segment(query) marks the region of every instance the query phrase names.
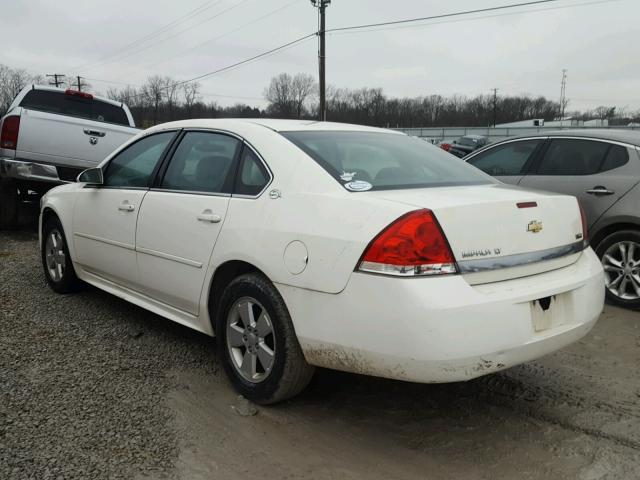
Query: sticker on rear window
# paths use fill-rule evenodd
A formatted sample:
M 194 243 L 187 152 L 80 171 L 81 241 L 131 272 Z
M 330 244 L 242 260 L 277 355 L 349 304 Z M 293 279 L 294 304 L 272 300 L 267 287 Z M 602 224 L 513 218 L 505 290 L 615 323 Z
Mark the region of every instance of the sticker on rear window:
M 371 189 L 372 188 L 372 184 L 368 182 L 359 180 L 355 180 L 347 183 L 344 185 L 348 190 L 353 191 L 366 191 Z

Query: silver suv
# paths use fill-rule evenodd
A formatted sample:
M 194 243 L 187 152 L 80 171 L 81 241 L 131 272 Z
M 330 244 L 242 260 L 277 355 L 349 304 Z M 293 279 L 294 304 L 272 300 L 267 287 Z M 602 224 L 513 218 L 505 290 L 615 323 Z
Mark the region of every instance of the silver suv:
M 602 261 L 606 276 L 607 297 L 612 303 L 631 308 L 640 308 L 640 186 L 640 131 L 620 130 L 587 129 L 575 131 L 569 130 L 512 138 L 492 144 L 465 157 L 465 161 L 506 183 L 517 185 L 525 188 L 564 193 L 578 197 L 586 213 L 591 244 Z

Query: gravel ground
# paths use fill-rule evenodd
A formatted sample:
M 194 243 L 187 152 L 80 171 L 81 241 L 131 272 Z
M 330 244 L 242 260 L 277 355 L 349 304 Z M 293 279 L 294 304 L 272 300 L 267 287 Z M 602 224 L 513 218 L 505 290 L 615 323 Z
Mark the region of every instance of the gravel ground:
M 640 314 L 608 307 L 591 335 L 561 352 L 510 370 L 462 384 L 418 385 L 321 370 L 303 396 L 275 407 L 255 409 L 239 400 L 217 368 L 212 339 L 174 324 L 91 287 L 76 295 L 58 296 L 46 286 L 41 272 L 35 232 L 0 233 L 0 479 L 209 478 L 236 479 L 261 477 L 314 479 L 355 478 L 568 479 L 640 479 Z
M 177 439 L 170 425 L 171 414 L 164 399 L 173 382 L 166 373 L 173 368 L 192 368 L 217 375 L 211 341 L 208 337 L 187 330 L 89 287 L 80 294 L 67 296 L 57 295 L 46 286 L 39 262 L 36 234 L 30 233 L 0 233 L 0 403 L 0 478 L 130 478 L 139 473 L 161 479 L 170 471 L 177 456 Z

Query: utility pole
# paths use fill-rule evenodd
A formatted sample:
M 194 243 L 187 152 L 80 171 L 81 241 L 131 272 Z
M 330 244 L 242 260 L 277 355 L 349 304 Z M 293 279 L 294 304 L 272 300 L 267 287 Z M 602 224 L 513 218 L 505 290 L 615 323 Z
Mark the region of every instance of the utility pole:
M 326 8 L 331 2 L 331 0 L 310 0 L 312 5 L 318 9 L 319 15 L 319 28 L 318 32 L 319 40 L 319 52 L 318 56 L 319 62 L 319 117 L 320 121 L 326 121 L 326 95 L 325 72 L 325 14 Z
M 562 73 L 561 89 L 560 98 L 560 117 L 561 123 L 565 115 L 566 98 L 566 88 L 567 74 L 567 70 L 563 68 Z
M 493 124 L 494 128 L 496 126 L 497 116 L 497 93 L 499 89 L 497 88 L 493 88 Z
M 55 85 L 53 86 L 58 87 L 63 83 L 63 78 L 66 76 L 63 74 L 47 74 L 46 77 L 51 77 L 54 79 L 48 83 L 51 85 Z M 58 79 L 60 76 L 60 80 Z
M 72 84 L 72 86 L 76 86 L 78 91 L 82 92 L 82 88 L 83 84 L 82 81 L 84 77 L 82 77 L 78 75 L 76 78 L 78 83 Z

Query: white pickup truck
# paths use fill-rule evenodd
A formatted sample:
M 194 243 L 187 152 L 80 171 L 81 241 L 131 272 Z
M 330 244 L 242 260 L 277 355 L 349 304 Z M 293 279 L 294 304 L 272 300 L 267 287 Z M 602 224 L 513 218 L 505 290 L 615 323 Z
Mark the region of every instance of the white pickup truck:
M 21 203 L 36 200 L 49 189 L 61 183 L 74 182 L 78 174 L 84 170 L 95 166 L 114 150 L 139 131 L 135 127 L 133 118 L 127 106 L 121 103 L 84 92 L 32 85 L 24 88 L 16 97 L 1 121 L 0 132 L 0 229 L 12 228 L 17 222 L 18 210 Z

